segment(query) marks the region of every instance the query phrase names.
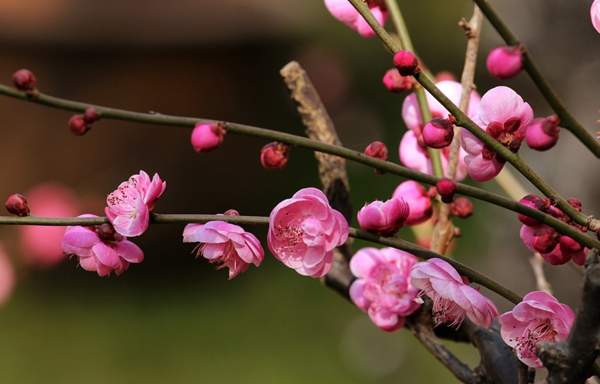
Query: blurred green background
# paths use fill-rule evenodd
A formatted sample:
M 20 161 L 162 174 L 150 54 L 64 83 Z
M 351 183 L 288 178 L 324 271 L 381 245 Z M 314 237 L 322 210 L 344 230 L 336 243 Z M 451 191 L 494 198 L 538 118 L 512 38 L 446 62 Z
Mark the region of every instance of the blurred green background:
M 454 380 L 405 330 L 389 335 L 377 330 L 357 309 L 318 282 L 301 277 L 268 257 L 260 269 L 253 268 L 233 281 L 227 281 L 226 274 L 191 256 L 192 246 L 181 244 L 181 226 L 154 226 L 136 242 L 145 250 L 146 260 L 120 277 L 103 279 L 75 267 L 73 260 L 54 268 L 38 269 L 23 265 L 15 228 L 0 228 L 0 238 L 19 267 L 19 281 L 12 299 L 0 309 L 0 383 L 307 383 L 448 383 Z M 320 0 L 137 1 L 133 0 L 0 0 L 0 78 L 7 84 L 13 71 L 24 66 L 36 72 L 41 90 L 58 96 L 131 109 L 231 120 L 301 134 L 304 130 L 277 72 L 290 60 L 297 60 L 306 68 L 336 123 L 342 142 L 358 151 L 376 138 L 388 142 L 392 160 L 397 161 L 397 144 L 404 129 L 400 116 L 401 97 L 387 93 L 379 82 L 391 59 L 376 40 L 364 40 L 331 17 Z M 262 140 L 230 135 L 218 151 L 196 155 L 189 145 L 189 130 L 100 120 L 85 137 L 72 137 L 67 127 L 68 113 L 0 98 L 1 197 L 46 181 L 57 181 L 75 190 L 88 211 L 101 215 L 104 196 L 138 169 L 159 173 L 168 183 L 167 192 L 156 208 L 158 212 L 220 213 L 232 207 L 247 215 L 262 215 L 301 187 L 319 186 L 313 154 L 297 148 L 284 172 L 265 172 L 257 162 Z M 588 2 L 494 0 L 537 58 L 546 74 L 584 123 L 591 128 L 598 117 L 598 39 L 588 22 Z M 454 255 L 521 293 L 534 288 L 526 250 L 518 241 L 518 223 L 512 214 L 477 204 L 475 217 L 459 224 L 464 234 Z M 466 40 L 456 22 L 472 13 L 471 1 L 400 1 L 419 52 L 433 71 L 447 70 L 460 74 Z M 552 153 L 533 154 L 524 148 L 524 156 L 565 194 L 580 196 L 591 212 L 598 208 L 597 179 L 582 184 L 583 172 L 597 173 L 591 158 L 566 132 Z M 400 180 L 391 176 L 377 176 L 362 166 L 349 164 L 353 205 L 359 208 L 365 201 L 389 196 Z M 574 304 L 579 287 L 578 274 L 567 266 L 548 271 L 560 300 Z M 538 116 L 551 112 L 523 74 L 509 83 L 533 105 Z M 486 23 L 480 62 L 489 48 L 501 42 Z M 481 91 L 497 84 L 480 65 L 477 80 Z M 469 347 L 450 345 L 468 362 L 475 365 L 477 357 Z M 264 240 L 265 228 L 248 228 Z M 492 294 L 501 309 L 507 304 Z

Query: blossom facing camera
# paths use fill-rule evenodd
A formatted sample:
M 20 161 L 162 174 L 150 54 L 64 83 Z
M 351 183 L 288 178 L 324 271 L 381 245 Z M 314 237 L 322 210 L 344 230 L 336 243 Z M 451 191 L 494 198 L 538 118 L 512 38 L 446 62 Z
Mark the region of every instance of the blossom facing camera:
M 393 58 L 394 64 L 400 75 L 405 76 L 410 76 L 414 75 L 419 72 L 419 62 L 415 54 L 409 51 L 404 51 L 402 50 L 395 53 Z
M 543 364 L 537 355 L 536 348 L 540 342 L 560 342 L 566 340 L 575 319 L 575 314 L 569 306 L 562 304 L 553 296 L 543 291 L 535 291 L 527 294 L 520 303 L 515 306 L 511 311 L 502 314 L 499 319 L 501 336 L 504 342 L 515 350 L 518 359 L 526 365 L 533 368 L 541 368 Z
M 433 316 L 435 325 L 446 324 L 450 326 L 459 327 L 465 317 L 477 325 L 487 328 L 491 326 L 493 319 L 499 314 L 493 302 L 464 282 L 462 278 L 454 268 L 447 262 L 441 259 L 435 258 L 414 265 L 411 272 L 411 282 L 413 286 L 419 289 L 433 301 Z
M 348 0 L 325 0 L 324 3 L 331 15 L 341 22 L 357 32 L 363 37 L 368 38 L 375 36 L 375 31 L 370 27 L 366 21 Z M 371 12 L 379 24 L 383 26 L 388 17 L 388 13 L 381 5 L 374 1 L 368 3 Z
M 193 149 L 197 152 L 207 152 L 215 149 L 222 144 L 226 132 L 224 127 L 220 124 L 210 123 L 212 124 L 203 123 L 199 123 L 194 128 L 191 135 L 191 142 Z
M 391 92 L 398 93 L 412 90 L 414 86 L 415 80 L 410 76 L 402 76 L 395 67 L 387 70 L 382 78 L 382 82 L 386 89 Z
M 416 257 L 409 253 L 392 248 L 363 248 L 354 255 L 350 263 L 350 269 L 357 278 L 350 287 L 350 297 L 357 307 L 368 314 L 372 322 L 381 329 L 389 332 L 399 329 L 404 325 L 405 319 L 417 310 L 422 303 L 418 296 L 419 290 L 410 284 L 410 270 L 417 262 Z
M 424 144 L 429 147 L 439 149 L 450 145 L 454 136 L 454 125 L 447 119 L 435 118 L 426 124 L 422 132 Z
M 117 232 L 123 236 L 130 237 L 140 236 L 148 229 L 150 212 L 153 210 L 155 201 L 163 194 L 166 188 L 166 184 L 156 172 L 152 178 L 144 171 L 140 171 L 139 174 L 133 175 L 126 181 L 121 183 L 117 189 L 108 195 L 106 200 L 107 206 L 104 211 Z
M 393 198 L 384 202 L 380 201 L 376 201 L 366 204 L 358 211 L 357 218 L 361 229 L 380 234 L 384 236 L 391 236 L 399 230 L 409 216 L 409 205 L 401 199 Z
M 36 77 L 33 72 L 27 69 L 20 69 L 13 74 L 12 78 L 13 84 L 18 90 L 26 92 L 30 92 L 35 90 L 37 83 Z
M 384 142 L 378 141 L 373 141 L 366 147 L 363 153 L 367 156 L 379 159 L 385 161 L 388 159 L 388 149 Z
M 333 249 L 345 243 L 348 237 L 349 229 L 348 223 L 342 214 L 330 206 L 326 196 L 319 190 L 315 188 L 304 188 L 295 193 L 292 197 L 281 202 L 271 211 L 269 219 L 268 245 L 272 254 L 286 266 L 295 270 L 299 274 L 316 278 L 324 276 L 331 269 L 333 257 Z
M 486 61 L 488 71 L 494 76 L 499 79 L 509 79 L 517 75 L 522 69 L 523 64 L 522 49 L 520 46 L 501 46 L 490 51 Z
M 273 142 L 267 144 L 263 146 L 260 152 L 260 163 L 263 168 L 276 170 L 277 169 L 283 169 L 287 165 L 289 157 L 289 151 L 290 149 L 288 145 L 283 143 L 277 142 Z
M 431 218 L 433 212 L 431 199 L 426 190 L 420 183 L 410 180 L 408 180 L 398 185 L 393 194 L 393 198 L 403 201 L 408 204 L 409 210 L 409 214 L 404 223 L 406 225 L 414 225 L 422 223 Z
M 8 197 L 5 203 L 5 207 L 8 212 L 14 215 L 21 217 L 30 216 L 30 211 L 29 206 L 26 197 L 21 194 L 13 194 Z
M 143 251 L 135 244 L 123 236 L 114 231 L 107 230 L 104 225 L 95 227 L 71 226 L 67 227 L 62 242 L 62 247 L 64 254 L 71 255 L 78 257 L 79 265 L 86 271 L 96 272 L 101 277 L 108 276 L 113 273 L 120 275 L 128 269 L 130 263 L 141 263 L 144 258 Z M 97 216 L 89 214 L 78 216 L 82 218 L 91 218 Z
M 557 115 L 552 115 L 548 117 L 535 119 L 528 125 L 526 133 L 526 142 L 529 147 L 535 150 L 544 151 L 553 147 L 558 142 L 560 130 L 559 126 L 560 121 Z
M 217 264 L 219 269 L 227 267 L 229 271 L 229 279 L 233 279 L 241 273 L 246 271 L 251 263 L 257 267 L 261 264 L 264 258 L 264 252 L 259 240 L 252 234 L 246 231 L 240 226 L 222 221 L 211 221 L 204 224 L 187 224 L 183 233 L 183 242 L 188 243 L 198 243 L 197 252 L 197 256 L 202 256 L 211 263 Z

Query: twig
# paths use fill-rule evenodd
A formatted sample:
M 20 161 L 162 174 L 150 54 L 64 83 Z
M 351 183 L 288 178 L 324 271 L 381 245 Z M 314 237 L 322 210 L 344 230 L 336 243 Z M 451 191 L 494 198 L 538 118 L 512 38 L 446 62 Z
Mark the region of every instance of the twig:
M 544 265 L 544 260 L 539 253 L 535 252 L 531 257 L 529 261 L 531 265 L 536 282 L 537 289 L 552 294 L 552 288 L 550 284 L 546 278 L 543 267 Z

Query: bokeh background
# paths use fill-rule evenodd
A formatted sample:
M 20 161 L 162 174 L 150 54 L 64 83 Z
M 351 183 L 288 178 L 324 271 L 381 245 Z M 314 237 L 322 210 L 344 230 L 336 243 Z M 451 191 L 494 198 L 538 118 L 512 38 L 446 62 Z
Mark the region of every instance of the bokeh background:
M 23 233 L 12 227 L 0 228 L 0 238 L 16 267 L 18 279 L 12 298 L 0 308 L 0 382 L 5 383 L 307 383 L 340 383 L 453 382 L 452 378 L 405 330 L 389 335 L 379 331 L 353 306 L 314 280 L 303 278 L 269 258 L 260 269 L 253 268 L 233 281 L 227 281 L 225 273 L 191 256 L 192 246 L 181 244 L 181 225 L 155 226 L 136 241 L 145 250 L 146 260 L 118 278 L 99 278 L 67 260 L 54 267 L 41 268 L 30 262 L 34 251 L 23 246 Z M 58 96 L 131 109 L 230 120 L 301 134 L 303 127 L 277 71 L 290 60 L 298 60 L 308 71 L 336 123 L 341 139 L 347 146 L 360 150 L 373 139 L 386 140 L 397 162 L 397 145 L 404 129 L 400 116 L 401 97 L 387 93 L 379 82 L 391 59 L 376 40 L 364 40 L 331 17 L 320 0 L 177 0 L 169 2 L 154 0 L 0 0 L 0 79 L 7 84 L 13 71 L 26 66 L 37 74 L 41 90 Z M 70 189 L 78 202 L 69 209 L 101 214 L 105 195 L 139 168 L 158 173 L 168 182 L 167 192 L 156 208 L 161 212 L 218 213 L 233 207 L 248 215 L 266 215 L 277 202 L 304 186 L 318 186 L 315 162 L 310 152 L 296 148 L 285 172 L 265 172 L 257 162 L 262 140 L 230 135 L 220 149 L 209 154 L 195 154 L 189 146 L 189 130 L 100 120 L 85 137 L 73 137 L 66 126 L 70 114 L 0 97 L 0 196 L 27 191 L 47 181 Z M 600 37 L 592 30 L 588 14 L 590 1 L 530 0 L 495 0 L 498 9 L 531 50 L 545 74 L 580 120 L 594 132 L 599 113 Z M 477 204 L 475 217 L 459 224 L 464 231 L 454 255 L 521 293 L 534 289 L 527 251 L 518 240 L 518 222 L 511 213 Z M 447 70 L 460 74 L 466 40 L 456 22 L 472 13 L 471 1 L 400 1 L 417 49 L 433 71 Z M 534 153 L 524 147 L 523 156 L 565 195 L 581 197 L 588 211 L 599 211 L 597 162 L 565 131 L 557 147 L 547 153 Z M 359 208 L 365 201 L 389 196 L 400 180 L 392 176 L 377 176 L 368 168 L 349 164 L 353 205 Z M 560 300 L 576 306 L 580 275 L 569 266 L 546 268 Z M 509 82 L 542 116 L 551 112 L 525 74 Z M 481 63 L 488 49 L 501 42 L 488 23 L 484 26 Z M 477 80 L 480 91 L 499 84 L 479 67 Z M 473 365 L 478 358 L 468 346 L 450 346 Z M 265 228 L 249 228 L 264 240 Z M 503 310 L 507 303 L 492 295 Z

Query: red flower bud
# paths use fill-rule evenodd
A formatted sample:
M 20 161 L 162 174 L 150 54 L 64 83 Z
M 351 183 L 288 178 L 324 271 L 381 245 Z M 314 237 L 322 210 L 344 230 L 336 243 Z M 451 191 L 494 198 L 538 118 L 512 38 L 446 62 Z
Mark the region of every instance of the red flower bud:
M 414 75 L 419 72 L 419 65 L 417 57 L 413 53 L 409 51 L 399 51 L 393 56 L 394 64 L 401 76 L 409 76 Z
M 24 69 L 20 69 L 13 74 L 12 79 L 14 86 L 19 90 L 27 92 L 32 91 L 35 89 L 37 82 L 35 75 L 30 70 Z
M 461 218 L 467 218 L 471 216 L 473 212 L 474 207 L 471 201 L 467 198 L 462 196 L 456 198 L 450 205 L 450 211 L 452 215 Z
M 85 122 L 84 117 L 83 115 L 74 115 L 69 119 L 68 124 L 70 129 L 72 133 L 78 136 L 81 136 L 88 132 L 91 127 L 90 126 L 90 125 Z
M 436 183 L 436 189 L 440 196 L 442 201 L 447 204 L 452 202 L 456 188 L 456 184 L 451 179 L 443 178 Z
M 422 133 L 423 139 L 425 145 L 434 148 L 443 148 L 451 144 L 454 136 L 454 126 L 449 120 L 445 119 L 436 118 L 427 123 L 423 129 Z
M 100 119 L 100 116 L 97 111 L 94 107 L 88 107 L 85 111 L 83 116 L 83 120 L 88 124 L 91 124 L 95 122 Z
M 388 159 L 388 149 L 384 142 L 378 141 L 374 141 L 365 148 L 364 153 L 367 156 L 379 159 L 384 161 Z
M 412 77 L 408 76 L 402 76 L 395 67 L 387 71 L 384 75 L 382 81 L 385 87 L 391 92 L 398 93 L 404 91 L 409 91 L 413 89 L 415 81 Z
M 529 147 L 535 150 L 544 151 L 553 147 L 557 142 L 559 138 L 560 129 L 558 126 L 560 122 L 559 118 L 555 114 L 548 117 L 534 119 L 527 127 L 525 136 L 527 144 Z
M 282 169 L 287 165 L 289 157 L 289 146 L 286 144 L 278 142 L 272 142 L 267 144 L 261 149 L 260 156 L 260 162 L 263 168 L 268 169 Z
M 533 244 L 533 248 L 538 252 L 543 254 L 551 252 L 556 246 L 558 242 L 558 239 L 556 235 L 556 232 L 552 230 L 553 231 L 547 231 L 542 233 L 535 237 Z
M 7 199 L 5 204 L 6 210 L 10 213 L 20 217 L 29 216 L 30 211 L 26 197 L 20 194 L 11 194 Z
M 583 247 L 582 245 L 570 237 L 562 235 L 559 240 L 560 244 L 561 251 L 569 253 L 579 252 Z

